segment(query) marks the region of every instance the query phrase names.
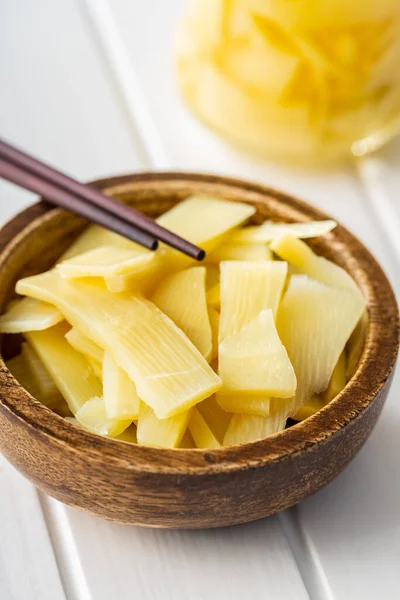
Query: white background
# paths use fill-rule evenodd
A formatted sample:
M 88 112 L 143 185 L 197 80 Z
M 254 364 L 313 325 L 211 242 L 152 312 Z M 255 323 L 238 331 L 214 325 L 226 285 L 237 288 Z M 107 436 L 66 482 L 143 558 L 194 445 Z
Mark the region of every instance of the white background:
M 83 180 L 151 168 L 208 171 L 258 180 L 298 195 L 332 214 L 361 238 L 383 264 L 398 293 L 400 286 L 400 142 L 396 142 L 379 155 L 353 166 L 325 172 L 288 169 L 249 158 L 228 147 L 192 118 L 178 98 L 172 75 L 171 41 L 173 29 L 184 4 L 183 0 L 0 0 L 0 135 Z M 188 532 L 142 530 L 103 522 L 66 507 L 39 493 L 0 456 L 0 600 L 207 600 L 275 599 L 294 600 L 395 600 L 400 598 L 400 399 L 400 382 L 397 376 L 380 421 L 364 448 L 340 477 L 316 495 L 291 510 L 260 522 L 223 530 Z M 0 218 L 2 222 L 32 201 L 34 197 L 0 181 Z

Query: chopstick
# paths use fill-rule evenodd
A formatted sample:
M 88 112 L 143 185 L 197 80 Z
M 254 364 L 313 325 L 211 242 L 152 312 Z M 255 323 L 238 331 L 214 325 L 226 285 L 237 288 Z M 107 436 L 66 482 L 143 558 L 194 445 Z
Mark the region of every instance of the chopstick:
M 159 240 L 197 260 L 202 260 L 205 255 L 205 251 L 161 226 L 147 216 L 115 199 L 107 196 L 94 188 L 83 184 L 58 171 L 0 139 L 0 176 L 24 188 L 39 194 L 48 202 L 80 215 L 150 249 L 156 250 Z

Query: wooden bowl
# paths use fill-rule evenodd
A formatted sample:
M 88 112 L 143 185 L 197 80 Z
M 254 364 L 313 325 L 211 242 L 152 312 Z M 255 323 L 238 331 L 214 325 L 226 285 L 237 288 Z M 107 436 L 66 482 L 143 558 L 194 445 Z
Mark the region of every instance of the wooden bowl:
M 382 269 L 366 248 L 340 225 L 330 234 L 312 244 L 316 250 L 348 270 L 360 287 L 368 303 L 369 325 L 365 347 L 357 371 L 346 387 L 331 403 L 309 419 L 264 440 L 215 450 L 167 450 L 136 446 L 104 438 L 75 427 L 41 404 L 19 385 L 0 358 L 0 449 L 13 465 L 43 491 L 63 502 L 103 518 L 123 523 L 154 527 L 191 528 L 226 526 L 259 519 L 291 506 L 317 490 L 337 476 L 364 444 L 377 420 L 388 392 L 399 343 L 399 317 L 395 297 Z M 260 185 L 216 176 L 174 173 L 145 173 L 103 180 L 96 183 L 99 188 L 153 216 L 158 215 L 189 194 L 197 192 L 250 203 L 257 207 L 256 223 L 268 218 L 290 221 L 325 220 L 326 215 L 298 200 Z M 16 216 L 0 231 L 0 311 L 12 297 L 17 278 L 46 270 L 86 225 L 82 219 L 39 202 Z M 4 336 L 2 347 L 4 357 L 15 352 L 15 338 Z

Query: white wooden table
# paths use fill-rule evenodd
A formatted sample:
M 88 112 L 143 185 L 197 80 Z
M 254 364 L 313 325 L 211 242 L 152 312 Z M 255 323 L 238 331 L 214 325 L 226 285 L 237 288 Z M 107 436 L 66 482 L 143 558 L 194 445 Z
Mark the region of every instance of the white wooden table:
M 262 181 L 298 195 L 331 213 L 360 237 L 384 265 L 398 293 L 400 288 L 400 142 L 395 143 L 378 157 L 367 159 L 355 167 L 327 173 L 290 170 L 249 158 L 234 151 L 194 120 L 179 100 L 172 77 L 171 36 L 185 0 L 0 0 L 0 134 L 79 178 L 86 179 L 149 168 L 199 170 L 229 174 Z M 66 507 L 38 492 L 0 457 L 0 600 L 209 600 L 241 600 L 245 598 L 276 600 L 395 600 L 400 598 L 400 379 L 396 377 L 381 419 L 367 444 L 340 477 L 316 495 L 285 513 L 253 524 L 223 530 L 188 532 L 142 530 L 103 522 Z M 0 183 L 0 218 L 2 222 L 32 201 L 34 197 L 4 183 Z

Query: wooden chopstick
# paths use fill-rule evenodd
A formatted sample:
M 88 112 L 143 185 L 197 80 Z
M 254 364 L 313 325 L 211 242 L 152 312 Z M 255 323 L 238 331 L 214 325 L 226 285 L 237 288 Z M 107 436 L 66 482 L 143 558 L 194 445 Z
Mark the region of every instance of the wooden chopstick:
M 89 186 L 83 184 L 58 171 L 0 139 L 0 158 L 2 162 L 0 169 L 0 175 L 23 187 L 41 195 L 49 202 L 81 215 L 92 221 L 116 232 L 150 249 L 157 247 L 157 239 L 197 260 L 202 260 L 205 255 L 205 251 L 161 226 L 145 215 Z M 5 163 L 12 165 L 6 168 Z M 19 175 L 15 168 L 19 169 Z

